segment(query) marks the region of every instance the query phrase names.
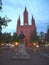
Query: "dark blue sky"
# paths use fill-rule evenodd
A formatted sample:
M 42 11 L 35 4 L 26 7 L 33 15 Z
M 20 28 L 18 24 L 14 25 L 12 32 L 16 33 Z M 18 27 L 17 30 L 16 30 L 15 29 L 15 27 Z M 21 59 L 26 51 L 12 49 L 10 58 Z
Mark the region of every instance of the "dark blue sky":
M 3 2 L 3 11 L 4 12 L 0 13 L 2 17 L 3 16 L 8 15 L 6 16 L 12 19 L 12 23 L 11 21 L 5 29 L 3 29 L 3 32 L 12 32 L 10 33 L 16 32 L 17 22 L 17 20 L 20 14 L 21 21 L 21 25 L 23 22 L 23 14 L 25 7 L 26 6 L 28 13 L 29 18 L 28 16 L 29 24 L 31 23 L 31 18 L 33 14 L 33 18 L 34 17 L 37 29 L 37 32 L 43 31 L 46 32 L 47 28 L 47 27 L 49 24 L 49 0 L 2 0 Z

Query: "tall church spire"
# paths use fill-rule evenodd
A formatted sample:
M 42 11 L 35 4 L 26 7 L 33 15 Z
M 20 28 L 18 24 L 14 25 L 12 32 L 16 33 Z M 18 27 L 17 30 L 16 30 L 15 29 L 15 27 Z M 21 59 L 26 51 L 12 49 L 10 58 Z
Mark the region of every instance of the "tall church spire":
M 33 15 L 32 16 L 32 21 L 31 19 L 32 25 L 33 27 L 36 32 L 36 28 L 35 21 Z
M 25 6 L 25 10 L 23 16 L 24 14 L 24 25 L 28 25 L 28 13 L 26 8 Z
M 20 17 L 19 15 L 18 21 L 16 22 L 18 22 L 17 26 L 20 26 Z
M 25 11 L 27 11 L 26 6 L 25 7 Z
M 35 21 L 32 14 L 32 20 L 31 21 L 33 26 L 35 23 Z

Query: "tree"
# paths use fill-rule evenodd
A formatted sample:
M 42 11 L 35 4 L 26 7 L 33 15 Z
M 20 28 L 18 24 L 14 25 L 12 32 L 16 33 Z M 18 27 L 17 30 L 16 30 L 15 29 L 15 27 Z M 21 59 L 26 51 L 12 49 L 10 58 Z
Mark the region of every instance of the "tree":
M 0 43 L 2 40 L 2 27 L 5 26 L 6 27 L 8 23 L 9 22 L 12 20 L 7 17 L 7 16 L 2 18 L 0 15 Z M 2 9 L 2 1 L 0 0 L 0 12 Z
M 10 22 L 12 20 L 10 19 L 6 16 L 2 18 L 0 15 L 0 34 L 2 30 L 2 26 L 5 26 L 6 27 L 8 22 Z M 0 0 L 0 12 L 2 8 L 2 1 Z
M 1 18 L 0 16 L 0 43 L 2 39 L 2 27 L 4 26 L 5 27 L 9 25 L 7 25 L 8 23 L 9 21 L 10 23 L 11 19 L 9 19 L 6 17 Z
M 5 33 L 1 36 L 3 37 L 2 40 L 4 43 L 9 43 L 13 40 L 11 40 L 12 38 L 11 33 Z
M 2 1 L 0 0 L 0 12 L 2 9 Z
M 19 42 L 19 36 L 17 36 L 17 33 L 13 33 L 13 41 L 15 42 Z
M 12 19 L 9 19 L 6 17 L 1 18 L 0 16 L 0 33 L 2 30 L 2 26 L 5 26 L 6 27 L 8 22 L 12 21 L 10 20 Z
M 43 42 L 45 37 L 45 33 L 44 32 L 40 32 L 40 36 L 41 42 Z
M 45 36 L 45 39 L 48 43 L 49 41 L 49 25 L 47 28 L 47 32 Z
M 37 40 L 37 32 L 36 31 L 32 31 L 30 35 L 30 42 L 36 42 Z

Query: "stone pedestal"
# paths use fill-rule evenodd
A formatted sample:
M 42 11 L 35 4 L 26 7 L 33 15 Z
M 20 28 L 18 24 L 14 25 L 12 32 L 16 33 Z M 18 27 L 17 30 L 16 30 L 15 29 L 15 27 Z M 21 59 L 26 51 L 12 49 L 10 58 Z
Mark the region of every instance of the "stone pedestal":
M 25 44 L 19 44 L 18 51 L 15 55 L 14 57 L 13 55 L 13 59 L 30 59 L 30 57 L 28 53 L 26 52 L 25 48 Z

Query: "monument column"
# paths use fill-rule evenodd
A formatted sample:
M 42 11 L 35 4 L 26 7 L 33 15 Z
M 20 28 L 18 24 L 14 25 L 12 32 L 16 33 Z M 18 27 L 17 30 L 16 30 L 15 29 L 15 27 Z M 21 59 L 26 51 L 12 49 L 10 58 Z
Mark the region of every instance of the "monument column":
M 26 59 L 30 59 L 30 55 L 26 52 L 25 44 L 24 44 L 23 40 L 25 37 L 23 33 L 23 31 L 21 31 L 20 35 L 19 35 L 21 42 L 18 47 L 18 51 L 15 55 L 14 57 L 13 55 L 13 59 L 23 59 L 21 60 Z

